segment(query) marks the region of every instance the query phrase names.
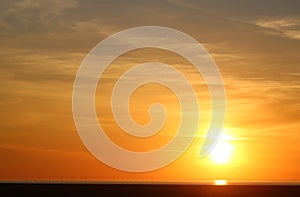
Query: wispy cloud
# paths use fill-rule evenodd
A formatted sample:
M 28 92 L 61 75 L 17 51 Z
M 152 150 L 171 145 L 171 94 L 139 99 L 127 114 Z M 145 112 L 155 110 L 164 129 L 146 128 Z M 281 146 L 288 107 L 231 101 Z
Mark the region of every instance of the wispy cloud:
M 17 16 L 27 17 L 36 15 L 37 14 L 42 18 L 39 18 L 43 20 L 47 19 L 50 19 L 59 15 L 64 11 L 71 8 L 76 8 L 78 3 L 74 0 L 59 1 L 55 0 L 46 0 L 42 1 L 32 0 L 21 0 L 23 1 L 12 2 L 13 5 L 3 13 L 7 15 L 17 14 Z M 34 14 L 31 13 L 35 10 Z M 27 14 L 30 13 L 32 14 Z
M 262 18 L 258 20 L 254 21 L 254 23 L 258 26 L 266 28 L 270 30 L 268 33 L 271 34 L 292 39 L 296 39 L 300 40 L 300 18 L 295 18 L 285 17 L 283 18 Z
M 81 21 L 75 22 L 73 26 L 70 28 L 74 31 L 80 33 L 94 33 L 103 35 L 108 36 L 120 30 L 119 29 L 117 26 L 108 23 L 102 20 L 96 19 L 90 19 L 92 20 Z
M 207 10 L 201 7 L 194 5 L 193 4 L 178 0 L 167 0 L 168 3 L 173 4 L 178 6 L 187 8 L 195 10 L 207 12 Z
M 73 0 L 68 0 L 64 1 L 54 0 L 53 1 L 49 0 L 40 1 L 34 0 L 22 0 L 20 1 L 9 1 L 3 2 L 2 8 L 0 14 L 0 27 L 2 27 L 6 30 L 15 30 L 19 32 L 21 30 L 31 32 L 35 30 L 39 32 L 46 29 L 50 29 L 58 25 L 60 26 L 60 28 L 64 26 L 63 22 L 65 21 L 63 17 L 67 10 L 74 9 L 78 7 L 77 1 Z

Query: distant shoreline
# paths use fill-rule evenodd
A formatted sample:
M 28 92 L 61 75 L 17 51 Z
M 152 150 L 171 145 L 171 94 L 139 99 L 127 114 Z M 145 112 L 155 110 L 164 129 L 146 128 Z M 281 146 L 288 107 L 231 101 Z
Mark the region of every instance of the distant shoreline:
M 188 196 L 240 196 L 292 196 L 299 196 L 300 192 L 300 185 L 225 185 L 221 186 L 209 185 L 166 184 L 93 184 L 56 184 L 34 183 L 36 184 L 28 183 L 0 183 L 0 192 L 4 192 L 7 194 L 34 195 L 36 194 L 45 196 L 62 195 L 87 196 L 87 195 L 116 196 L 132 195 L 145 197 L 146 196 Z

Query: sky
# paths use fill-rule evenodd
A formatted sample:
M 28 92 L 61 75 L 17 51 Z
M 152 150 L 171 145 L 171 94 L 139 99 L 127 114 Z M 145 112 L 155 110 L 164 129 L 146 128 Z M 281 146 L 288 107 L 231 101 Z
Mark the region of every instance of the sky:
M 220 179 L 236 181 L 300 181 L 300 124 L 299 120 L 300 114 L 300 13 L 300 2 L 295 0 L 254 0 L 250 1 L 226 0 L 197 1 L 193 0 L 180 1 L 180 0 L 129 1 L 114 0 L 110 1 L 56 0 L 3 0 L 0 4 L 0 107 L 0 180 L 63 180 L 80 181 L 179 182 L 198 182 Z M 205 47 L 218 66 L 223 78 L 227 97 L 226 114 L 223 133 L 219 146 L 228 152 L 214 153 L 202 159 L 198 157 L 204 135 L 208 128 L 211 113 L 209 92 L 202 78 L 198 76 L 190 63 L 172 52 L 152 48 L 135 50 L 122 55 L 109 66 L 98 84 L 95 103 L 99 120 L 104 126 L 106 133 L 116 144 L 133 151 L 148 151 L 159 147 L 169 141 L 178 126 L 178 102 L 171 91 L 157 84 L 150 84 L 136 91 L 129 102 L 133 119 L 140 124 L 147 124 L 151 118 L 146 114 L 150 104 L 158 101 L 165 104 L 168 114 L 166 124 L 158 135 L 145 139 L 137 139 L 124 134 L 115 122 L 110 107 L 110 95 L 115 82 L 121 74 L 134 65 L 149 61 L 164 62 L 177 68 L 190 80 L 195 90 L 199 103 L 201 115 L 199 126 L 195 139 L 184 154 L 168 166 L 151 172 L 135 173 L 121 171 L 110 167 L 97 160 L 84 146 L 78 134 L 74 123 L 72 109 L 72 93 L 75 77 L 81 63 L 90 50 L 110 35 L 129 28 L 149 25 L 173 28 L 190 35 Z M 229 156 L 222 160 L 221 155 Z

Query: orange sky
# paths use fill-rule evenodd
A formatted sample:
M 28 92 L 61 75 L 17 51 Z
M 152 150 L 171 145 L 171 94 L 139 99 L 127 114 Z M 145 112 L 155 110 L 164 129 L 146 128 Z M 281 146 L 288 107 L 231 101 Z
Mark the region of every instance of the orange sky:
M 300 121 L 300 85 L 299 81 L 300 73 L 300 26 L 299 3 L 292 1 L 253 1 L 249 2 L 217 0 L 211 1 L 181 1 L 177 0 L 161 1 L 93 1 L 88 3 L 78 0 L 59 1 L 55 0 L 37 1 L 33 0 L 11 1 L 5 0 L 0 7 L 0 60 L 1 64 L 0 77 L 1 83 L 0 98 L 0 180 L 71 180 L 110 181 L 152 181 L 156 182 L 171 181 L 179 182 L 190 181 L 198 182 L 219 179 L 243 181 L 300 181 Z M 99 121 L 104 124 L 107 134 L 114 142 L 127 149 L 138 151 L 147 151 L 161 146 L 171 138 L 178 123 L 178 103 L 173 94 L 166 88 L 153 84 L 138 89 L 133 96 L 130 105 L 133 117 L 139 124 L 146 124 L 149 120 L 147 113 L 150 103 L 159 101 L 165 105 L 169 115 L 164 128 L 158 135 L 147 139 L 138 139 L 126 135 L 115 125 L 109 105 L 111 89 L 119 75 L 126 69 L 139 63 L 150 61 L 164 62 L 177 68 L 191 81 L 198 97 L 201 116 L 196 137 L 186 152 L 173 163 L 161 169 L 143 173 L 129 173 L 114 169 L 105 165 L 92 156 L 83 145 L 75 127 L 72 114 L 72 90 L 76 73 L 84 57 L 99 42 L 112 34 L 125 29 L 145 25 L 165 26 L 177 29 L 190 35 L 204 45 L 217 64 L 223 77 L 227 96 L 227 108 L 223 134 L 226 137 L 219 142 L 230 145 L 230 154 L 226 163 L 216 163 L 211 155 L 200 160 L 198 156 L 209 122 L 211 113 L 209 93 L 205 84 L 188 62 L 175 54 L 163 50 L 145 49 L 136 50 L 123 55 L 116 60 L 105 73 L 102 85 L 97 87 L 96 104 Z

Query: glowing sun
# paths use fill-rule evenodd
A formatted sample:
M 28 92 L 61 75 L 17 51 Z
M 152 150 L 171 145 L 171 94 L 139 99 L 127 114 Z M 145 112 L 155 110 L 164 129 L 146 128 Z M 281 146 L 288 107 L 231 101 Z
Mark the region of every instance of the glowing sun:
M 233 149 L 232 145 L 227 141 L 229 141 L 231 137 L 227 135 L 223 135 L 218 142 L 211 152 L 210 155 L 212 161 L 217 164 L 225 164 L 229 162 L 231 158 Z
M 214 183 L 214 185 L 227 185 L 227 180 L 215 180 Z

